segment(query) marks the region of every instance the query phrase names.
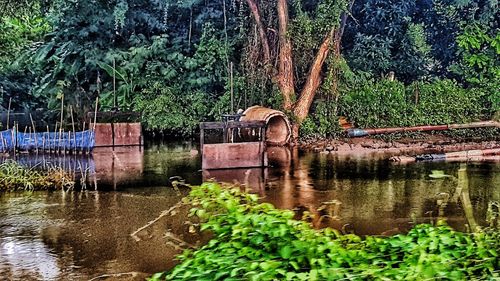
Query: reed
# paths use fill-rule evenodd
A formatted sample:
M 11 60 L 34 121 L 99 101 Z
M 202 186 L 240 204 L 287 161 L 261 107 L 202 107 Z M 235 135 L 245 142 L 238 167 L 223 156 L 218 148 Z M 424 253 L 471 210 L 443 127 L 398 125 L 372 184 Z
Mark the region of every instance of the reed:
M 73 188 L 75 184 L 73 176 L 69 173 L 60 168 L 52 167 L 45 171 L 39 171 L 24 167 L 12 160 L 8 160 L 0 165 L 0 191 L 13 191 L 24 190 L 28 191 L 41 190 L 56 190 L 61 189 L 65 190 Z

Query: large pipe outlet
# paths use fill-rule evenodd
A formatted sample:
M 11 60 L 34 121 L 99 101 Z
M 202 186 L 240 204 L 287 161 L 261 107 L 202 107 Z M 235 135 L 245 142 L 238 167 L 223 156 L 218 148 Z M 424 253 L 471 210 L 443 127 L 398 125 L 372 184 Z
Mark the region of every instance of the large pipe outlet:
M 291 127 L 290 122 L 287 117 L 283 112 L 276 110 L 267 108 L 260 106 L 253 106 L 244 111 L 242 118 L 239 120 L 246 121 L 265 121 L 267 125 L 266 136 L 266 140 L 269 145 L 282 146 L 288 144 L 291 138 Z

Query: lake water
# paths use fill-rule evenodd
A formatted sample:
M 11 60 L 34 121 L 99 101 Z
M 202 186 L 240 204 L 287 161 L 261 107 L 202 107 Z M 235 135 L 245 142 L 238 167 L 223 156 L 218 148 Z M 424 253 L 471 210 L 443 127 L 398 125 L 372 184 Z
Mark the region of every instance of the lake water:
M 9 280 L 141 280 L 149 274 L 170 268 L 176 263 L 174 258 L 185 246 L 202 244 L 206 238 L 192 233 L 186 206 L 180 206 L 178 201 L 189 192 L 188 188 L 172 188 L 169 178 L 180 175 L 187 183 L 196 184 L 211 178 L 245 185 L 248 191 L 259 194 L 263 200 L 281 208 L 294 209 L 300 218 L 306 211 L 313 215 L 310 222 L 316 227 L 333 227 L 347 233 L 385 235 L 405 232 L 416 223 L 432 223 L 444 218 L 456 230 L 464 231 L 487 225 L 489 212 L 500 200 L 500 163 L 419 163 L 400 165 L 388 162 L 387 155 L 353 157 L 295 151 L 279 148 L 269 151 L 270 168 L 262 169 L 249 169 L 201 171 L 201 162 L 197 145 L 190 142 L 172 143 L 148 143 L 145 148 L 111 149 L 96 150 L 91 158 L 84 156 L 49 157 L 18 155 L 18 161 L 37 167 L 60 165 L 86 175 L 90 180 L 83 191 L 12 193 L 0 193 L 0 280 Z M 448 176 L 440 178 L 429 177 L 433 170 L 439 170 Z M 163 216 L 162 212 L 172 209 L 168 216 Z M 157 218 L 155 222 L 146 227 L 148 223 Z

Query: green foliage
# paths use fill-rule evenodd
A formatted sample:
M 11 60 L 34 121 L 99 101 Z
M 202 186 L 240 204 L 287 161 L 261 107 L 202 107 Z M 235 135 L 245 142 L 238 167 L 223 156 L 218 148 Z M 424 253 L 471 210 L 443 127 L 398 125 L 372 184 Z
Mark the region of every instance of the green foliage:
M 411 1 L 398 1 L 371 0 L 367 1 L 354 1 L 353 14 L 356 21 L 350 21 L 345 37 L 347 49 L 346 54 L 351 67 L 356 70 L 367 71 L 376 76 L 383 75 L 390 71 L 394 72 L 401 81 L 410 82 L 421 79 L 429 75 L 437 66 L 431 52 L 431 47 L 427 38 L 426 30 L 418 17 L 418 12 L 422 7 Z
M 230 62 L 234 65 L 232 81 L 235 109 L 258 104 L 280 109 L 282 101 L 275 83 L 273 65 L 276 61 L 263 63 L 260 38 L 255 29 L 255 23 L 245 1 L 110 0 L 46 1 L 0 1 L 0 83 L 0 109 L 6 109 L 10 98 L 15 111 L 42 110 L 48 122 L 53 123 L 64 97 L 65 104 L 73 106 L 77 120 L 93 108 L 98 95 L 101 110 L 144 110 L 144 121 L 148 129 L 173 131 L 180 130 L 183 135 L 193 132 L 197 121 L 218 119 L 219 115 L 231 111 Z M 460 113 L 473 115 L 459 120 L 476 118 L 478 110 L 490 116 L 500 109 L 498 57 L 498 1 L 461 0 L 403 1 L 368 0 L 355 2 L 342 42 L 342 58 L 328 56 L 324 69 L 325 78 L 312 109 L 313 115 L 303 125 L 303 135 L 336 135 L 336 115 L 342 112 L 366 124 L 404 124 L 455 120 Z M 340 15 L 350 1 L 310 1 L 290 0 L 289 12 L 290 22 L 288 34 L 293 44 L 293 61 L 296 87 L 301 89 L 307 78 L 310 65 L 320 44 L 330 30 L 339 26 Z M 409 85 L 416 81 L 431 81 L 437 77 L 451 77 L 464 84 L 471 98 L 464 99 L 465 92 L 455 85 L 444 85 L 450 90 L 459 90 L 450 94 L 450 99 L 467 103 L 477 109 L 442 108 L 444 103 L 431 101 L 434 94 L 438 101 L 444 99 L 444 94 L 437 82 Z M 271 57 L 276 57 L 279 50 L 276 31 L 277 21 L 276 1 L 258 1 L 262 19 L 267 28 Z M 384 77 L 391 71 L 408 86 L 392 86 L 384 82 L 369 82 L 373 89 L 365 83 L 365 77 Z M 425 88 L 419 102 L 426 105 L 413 106 L 411 102 L 418 87 Z M 351 99 L 359 88 L 361 101 Z M 403 108 L 410 113 L 403 117 Z M 438 114 L 434 119 L 425 115 Z M 373 99 L 373 106 L 368 100 L 371 95 Z M 384 92 L 381 97 L 374 92 Z M 65 117 L 69 121 L 69 109 Z M 364 113 L 369 108 L 373 113 Z M 415 121 L 406 120 L 415 117 Z
M 488 111 L 483 104 L 483 92 L 465 89 L 452 80 L 437 80 L 431 83 L 416 82 L 408 86 L 398 81 L 381 80 L 377 82 L 370 81 L 359 87 L 355 87 L 341 98 L 340 103 L 342 114 L 346 116 L 358 126 L 363 128 L 370 127 L 381 127 L 427 125 L 462 123 L 482 119 Z
M 333 28 L 339 27 L 341 14 L 347 8 L 348 0 L 336 1 L 328 0 L 322 1 L 318 1 L 316 5 L 308 2 L 309 6 L 305 5 L 304 1 L 296 0 L 292 2 L 293 12 L 296 14 L 291 21 L 289 29 L 290 36 L 293 45 L 294 65 L 296 69 L 297 90 L 305 83 L 305 79 L 307 79 L 310 66 L 316 55 L 316 51 L 324 39 Z
M 44 18 L 37 16 L 27 16 L 20 17 L 4 17 L 0 18 L 0 72 L 7 66 L 12 64 L 16 60 L 20 53 L 30 46 L 34 42 L 40 40 L 44 35 L 50 31 L 50 27 Z
M 201 120 L 218 118 L 222 113 L 228 112 L 230 101 L 227 77 L 226 67 L 223 63 L 227 54 L 223 41 L 216 37 L 213 27 L 208 24 L 193 55 L 186 55 L 175 46 L 171 46 L 167 37 L 155 37 L 150 45 L 144 45 L 132 48 L 122 54 L 123 59 L 120 63 L 120 70 L 118 76 L 122 80 L 117 89 L 125 88 L 124 93 L 134 92 L 129 90 L 132 83 L 136 90 L 132 101 L 133 109 L 143 113 L 143 119 L 147 129 L 156 130 L 167 130 L 187 135 L 191 134 Z M 237 96 L 242 84 L 237 75 L 234 88 Z M 102 94 L 110 101 L 113 93 L 109 91 Z M 121 93 L 117 91 L 117 95 L 125 99 L 130 95 Z M 135 77 L 135 82 L 127 82 L 128 77 Z M 112 68 L 108 68 L 108 74 L 112 76 Z M 125 75 L 126 70 L 131 73 Z
M 475 279 L 492 279 L 499 278 L 499 269 L 498 252 L 500 248 L 499 232 L 486 232 L 467 234 L 454 231 L 449 227 L 441 224 L 436 226 L 426 225 L 418 225 L 405 235 L 397 235 L 390 237 L 367 237 L 363 239 L 355 235 L 342 235 L 331 229 L 314 230 L 307 222 L 292 219 L 295 215 L 292 211 L 275 209 L 270 203 L 258 203 L 257 196 L 244 193 L 232 188 L 224 188 L 214 183 L 206 183 L 201 186 L 193 188 L 186 201 L 194 205 L 190 213 L 202 219 L 201 230 L 209 230 L 214 236 L 206 245 L 195 251 L 188 250 L 180 256 L 181 262 L 171 272 L 154 274 L 149 280 L 347 280 L 416 280 L 441 278 L 454 280 Z
M 466 26 L 462 34 L 457 37 L 457 41 L 459 48 L 459 53 L 461 56 L 461 61 L 451 67 L 454 72 L 462 76 L 464 80 L 468 82 L 471 89 L 477 91 L 483 92 L 487 100 L 491 105 L 491 112 L 500 110 L 500 91 L 498 90 L 500 85 L 500 34 L 497 29 L 490 31 L 481 27 L 477 24 L 471 24 Z
M 169 88 L 159 82 L 155 82 L 153 85 L 143 90 L 142 95 L 138 95 L 134 101 L 136 110 L 142 113 L 143 122 L 149 130 L 157 130 L 161 131 L 165 130 L 182 135 L 191 135 L 193 131 L 198 125 L 200 121 L 208 115 L 208 103 L 203 93 L 182 93 L 179 88 Z
M 340 135 L 341 129 L 338 120 L 338 116 L 335 115 L 335 106 L 334 102 L 330 102 L 322 100 L 317 100 L 312 108 L 312 112 L 308 118 L 301 124 L 300 129 L 300 135 L 304 137 L 334 137 Z
M 474 73 L 470 73 L 468 79 L 471 82 L 476 83 L 483 79 L 500 79 L 500 61 L 498 57 L 500 54 L 500 34 L 497 30 L 496 34 L 490 35 L 479 26 L 473 24 L 465 28 L 464 32 L 457 37 L 457 40 L 463 60 L 468 68 Z
M 50 5 L 44 21 L 52 23 L 53 29 L 33 50 L 28 50 L 20 57 L 18 66 L 4 75 L 0 74 L 0 82 L 7 95 L 3 96 L 2 106 L 12 97 L 22 97 L 22 101 L 14 101 L 14 105 L 21 103 L 31 108 L 36 107 L 31 101 L 39 102 L 48 109 L 47 116 L 59 109 L 63 97 L 66 104 L 72 104 L 79 118 L 93 109 L 97 96 L 100 96 L 100 110 L 125 110 L 159 107 L 155 105 L 147 106 L 147 102 L 155 102 L 152 97 L 159 94 L 158 89 L 162 87 L 171 89 L 162 100 L 164 104 L 181 101 L 178 106 L 188 107 L 185 114 L 177 117 L 187 119 L 181 122 L 160 122 L 162 114 L 169 115 L 168 107 L 154 116 L 149 114 L 146 124 L 154 124 L 155 129 L 173 130 L 183 127 L 183 133 L 193 130 L 195 118 L 210 118 L 229 111 L 229 103 L 226 97 L 229 91 L 228 66 L 232 43 L 224 40 L 225 34 L 220 28 L 224 24 L 221 20 L 222 10 L 220 3 L 210 3 L 198 0 L 186 2 L 150 0 L 146 1 L 139 0 L 87 1 L 53 1 Z M 241 79 L 236 68 L 234 89 L 237 99 L 242 88 Z M 228 19 L 227 26 L 234 25 L 234 20 Z M 17 79 L 28 73 L 28 79 Z M 228 28 L 227 33 L 229 37 L 233 29 Z M 199 114 L 188 115 L 194 112 Z
M 0 17 L 17 17 L 27 15 L 39 14 L 43 10 L 43 7 L 50 1 L 46 0 L 40 0 L 22 1 L 4 0 L 0 0 Z

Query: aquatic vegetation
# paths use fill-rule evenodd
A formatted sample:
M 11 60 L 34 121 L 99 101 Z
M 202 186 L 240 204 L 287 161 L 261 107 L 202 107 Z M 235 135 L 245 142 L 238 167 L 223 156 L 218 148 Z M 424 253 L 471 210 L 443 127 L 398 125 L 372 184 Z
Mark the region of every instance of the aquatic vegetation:
M 214 183 L 206 183 L 193 189 L 185 201 L 192 204 L 191 215 L 199 217 L 202 222 L 200 230 L 207 230 L 213 233 L 213 239 L 206 245 L 196 250 L 187 250 L 179 257 L 182 262 L 169 272 L 155 274 L 149 280 L 367 280 L 408 280 L 441 279 L 462 280 L 474 278 L 481 279 L 492 279 L 499 278 L 500 266 L 498 256 L 500 248 L 500 232 L 493 230 L 469 234 L 455 231 L 442 223 L 435 225 L 416 225 L 408 234 L 388 237 L 370 236 L 363 238 L 352 234 L 344 235 L 330 228 L 319 230 L 313 229 L 308 223 L 293 219 L 294 213 L 288 210 L 280 210 L 267 203 L 259 203 L 256 195 L 244 193 L 237 189 L 223 187 Z
M 430 175 L 429 173 L 429 177 L 435 179 L 439 179 L 443 178 L 452 177 L 451 175 L 448 175 L 443 172 L 445 171 L 439 170 L 433 170 L 432 170 Z
M 74 185 L 73 177 L 65 171 L 59 168 L 52 168 L 44 172 L 38 171 L 24 167 L 14 161 L 10 160 L 0 164 L 0 191 L 31 190 L 69 189 L 73 187 Z

